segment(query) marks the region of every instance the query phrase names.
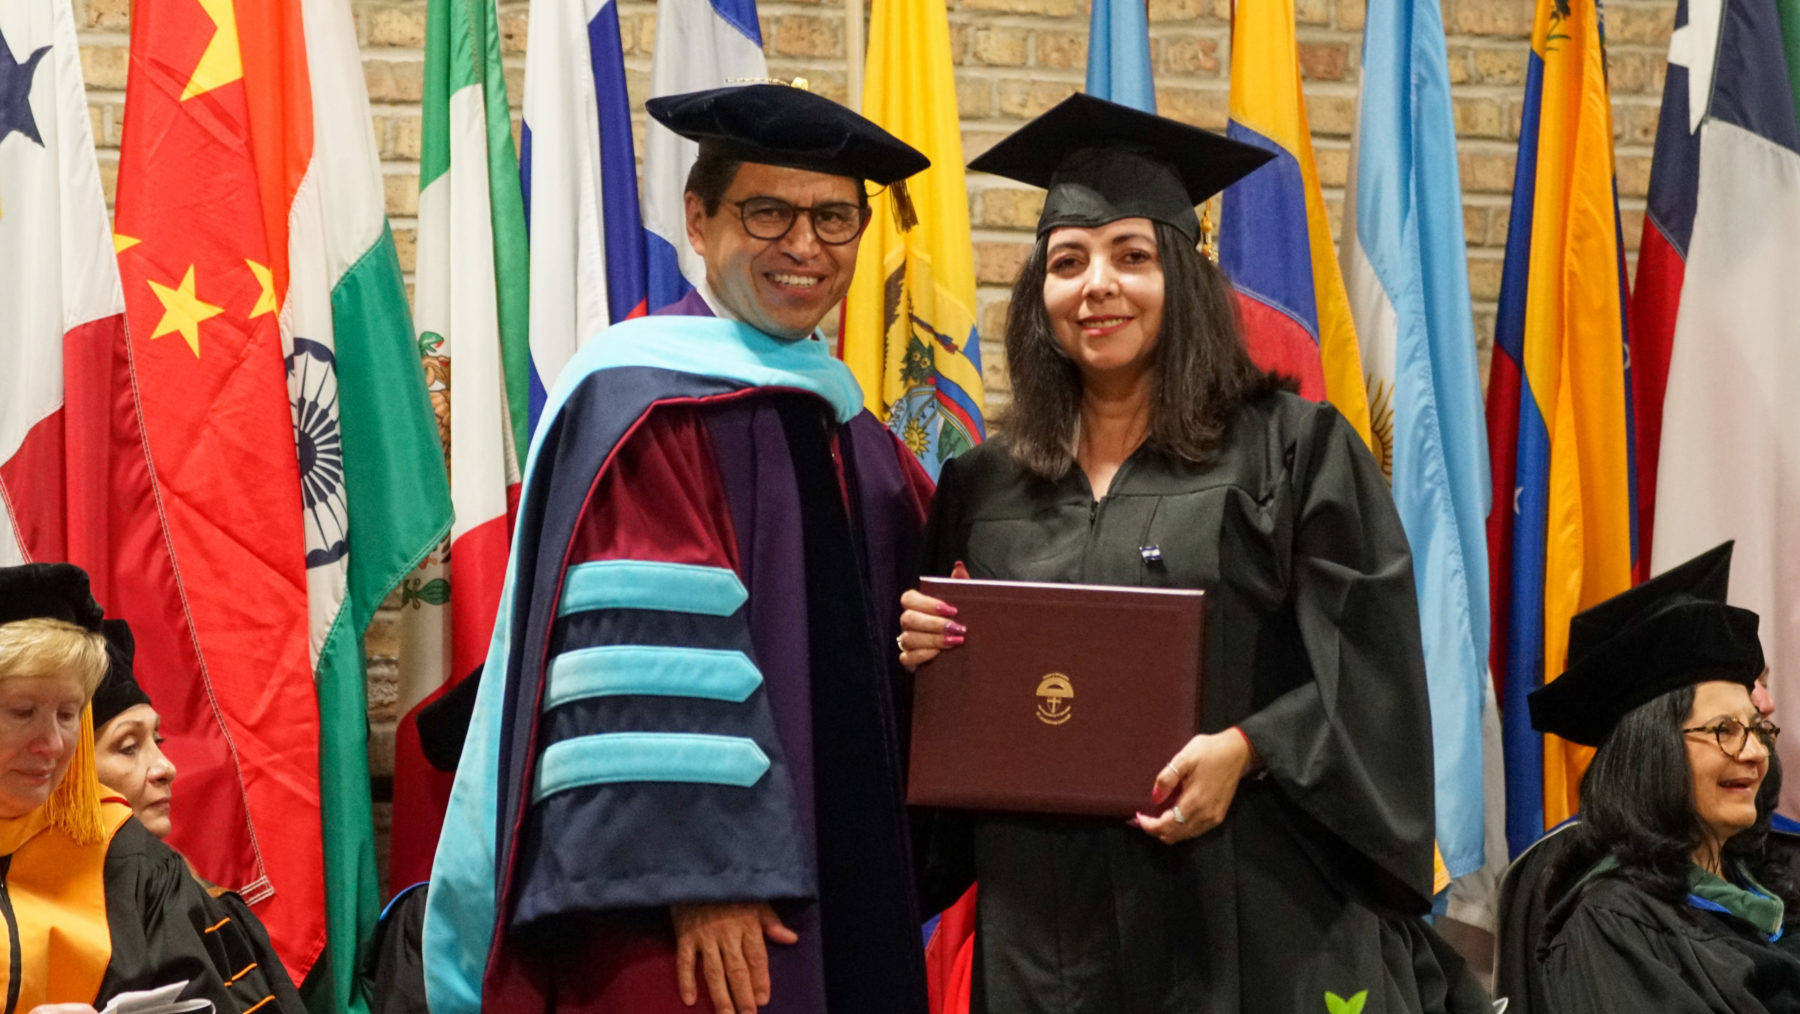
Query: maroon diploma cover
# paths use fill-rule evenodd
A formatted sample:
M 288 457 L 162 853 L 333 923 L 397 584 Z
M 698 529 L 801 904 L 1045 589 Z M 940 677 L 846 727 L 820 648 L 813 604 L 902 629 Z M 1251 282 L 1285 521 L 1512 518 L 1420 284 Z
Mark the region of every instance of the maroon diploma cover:
M 924 665 L 916 675 L 908 791 L 909 804 L 955 808 L 1124 817 L 1153 810 L 1151 785 L 1162 767 L 1199 729 L 1204 594 L 1198 591 L 924 578 L 920 590 L 955 606 L 968 634 L 965 643 Z

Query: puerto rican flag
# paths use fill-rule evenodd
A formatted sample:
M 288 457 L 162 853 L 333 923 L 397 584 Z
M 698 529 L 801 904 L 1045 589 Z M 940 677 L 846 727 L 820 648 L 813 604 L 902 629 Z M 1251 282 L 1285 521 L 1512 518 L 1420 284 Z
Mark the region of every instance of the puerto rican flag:
M 651 74 L 651 97 L 686 93 L 746 81 L 761 81 L 768 76 L 755 0 L 662 0 L 658 3 L 656 41 Z M 675 302 L 696 286 L 704 285 L 705 265 L 686 240 L 684 191 L 687 176 L 699 146 L 652 120 L 647 123 L 643 180 L 643 220 L 648 258 L 649 309 L 654 311 Z

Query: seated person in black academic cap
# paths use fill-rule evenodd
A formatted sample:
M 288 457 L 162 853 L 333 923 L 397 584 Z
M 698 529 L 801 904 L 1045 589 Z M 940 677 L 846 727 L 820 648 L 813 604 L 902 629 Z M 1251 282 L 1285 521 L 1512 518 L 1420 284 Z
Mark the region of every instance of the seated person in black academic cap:
M 120 993 L 183 984 L 181 998 L 208 1000 L 218 1012 L 304 1010 L 280 963 L 270 958 L 191 876 L 182 858 L 132 818 L 132 807 L 98 782 L 89 701 L 109 666 L 100 608 L 91 597 L 85 572 L 66 563 L 0 568 L 0 855 L 0 928 L 14 956 L 4 965 L 7 1010 L 27 1010 L 46 1005 L 59 1012 L 88 1011 Z
M 172 791 L 177 772 L 175 764 L 162 750 L 161 718 L 134 675 L 135 640 L 126 621 L 111 619 L 101 621 L 108 654 L 108 668 L 90 703 L 94 733 L 96 774 L 101 784 L 124 799 L 144 828 L 158 839 L 166 839 L 173 828 Z M 230 960 L 245 958 L 228 972 L 239 977 L 236 982 L 238 1007 L 220 1007 L 221 1011 L 251 1009 L 265 997 L 279 995 L 292 999 L 292 987 L 259 919 L 254 915 L 239 894 L 207 882 L 189 865 L 188 870 L 211 899 L 216 936 L 228 924 L 237 947 Z
M 178 772 L 175 763 L 162 751 L 161 717 L 134 676 L 135 642 L 128 624 L 122 620 L 104 620 L 103 625 L 109 657 L 109 667 L 91 702 L 95 739 L 97 772 L 101 783 L 127 799 L 140 823 L 159 839 L 166 839 L 172 830 L 173 786 Z
M 815 331 L 848 290 L 869 213 L 866 186 L 894 186 L 929 165 L 924 155 L 844 106 L 795 87 L 754 83 L 650 100 L 649 116 L 699 146 L 686 194 L 687 238 L 705 262 L 705 286 L 659 315 L 623 323 L 582 347 L 552 387 L 527 466 L 503 605 L 433 864 L 423 929 L 425 981 L 433 1014 L 580 1010 L 685 1013 L 692 1009 L 921 1014 L 928 1007 L 902 773 L 903 672 L 891 652 L 899 617 L 887 608 L 911 578 L 930 480 L 894 434 L 866 409 L 856 378 Z
M 993 813 L 935 815 L 926 909 L 942 906 L 979 881 L 971 1010 L 1046 1014 L 1487 1011 L 1490 1005 L 1462 964 L 1420 919 L 1431 908 L 1433 805 L 1429 713 L 1411 556 L 1380 466 L 1335 408 L 1301 399 L 1251 361 L 1238 327 L 1229 280 L 1201 252 L 1196 205 L 1269 160 L 1270 153 L 1179 122 L 1077 94 L 999 143 L 969 166 L 1048 189 L 1036 242 L 1014 288 L 1005 337 L 1013 400 L 997 437 L 944 464 L 922 555 L 927 574 L 950 575 L 960 560 L 973 578 L 1204 589 L 1208 597 L 1202 731 L 1158 769 L 1143 771 L 1144 809 L 1133 822 Z M 916 666 L 983 633 L 957 625 L 953 606 L 912 591 L 903 598 L 901 661 Z
M 1598 748 L 1581 784 L 1581 816 L 1546 879 L 1547 917 L 1537 948 L 1549 1011 L 1576 1014 L 1691 1012 L 1734 1014 L 1800 1010 L 1800 942 L 1792 938 L 1800 902 L 1790 864 L 1791 848 L 1767 836 L 1782 777 L 1774 749 L 1779 730 L 1757 712 L 1750 691 L 1764 665 L 1756 613 L 1725 604 L 1731 551 L 1729 542 L 1579 614 L 1571 620 L 1568 669 L 1529 698 L 1534 728 Z

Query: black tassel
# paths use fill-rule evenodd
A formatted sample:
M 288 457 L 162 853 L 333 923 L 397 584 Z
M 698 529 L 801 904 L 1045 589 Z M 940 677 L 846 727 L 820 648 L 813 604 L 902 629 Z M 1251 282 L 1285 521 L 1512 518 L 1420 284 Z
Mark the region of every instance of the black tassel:
M 894 219 L 900 231 L 905 232 L 918 225 L 918 216 L 905 180 L 899 180 L 888 186 Z

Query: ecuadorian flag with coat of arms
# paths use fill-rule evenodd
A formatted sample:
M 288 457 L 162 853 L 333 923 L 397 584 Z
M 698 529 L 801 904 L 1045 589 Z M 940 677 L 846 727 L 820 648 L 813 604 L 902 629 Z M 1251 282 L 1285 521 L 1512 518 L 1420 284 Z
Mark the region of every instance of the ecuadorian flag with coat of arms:
M 886 191 L 872 198 L 873 218 L 863 238 L 844 316 L 841 355 L 863 388 L 866 407 L 890 426 L 935 479 L 943 461 L 985 439 L 984 404 L 967 191 L 944 0 L 874 0 L 863 115 L 927 155 L 932 167 L 906 181 L 920 221 L 909 232 L 900 229 Z

